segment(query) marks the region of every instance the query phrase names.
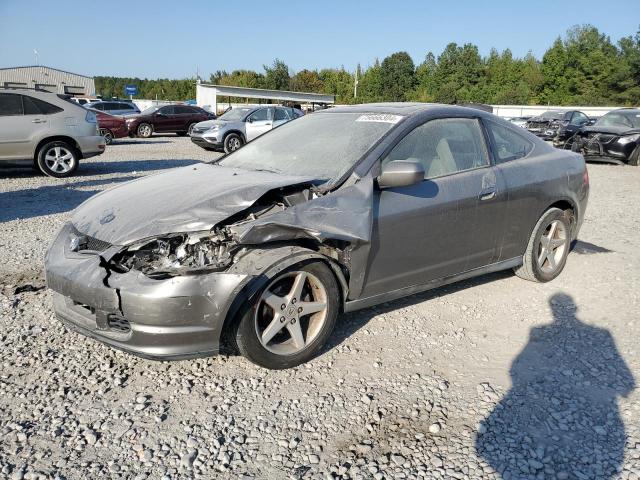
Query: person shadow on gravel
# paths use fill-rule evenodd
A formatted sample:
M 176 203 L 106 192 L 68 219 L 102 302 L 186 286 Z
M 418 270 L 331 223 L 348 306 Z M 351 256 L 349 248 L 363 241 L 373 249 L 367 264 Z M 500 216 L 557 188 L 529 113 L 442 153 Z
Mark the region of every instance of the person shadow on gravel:
M 636 387 L 633 375 L 617 350 L 614 339 L 608 330 L 588 325 L 576 318 L 577 308 L 571 296 L 564 294 L 555 294 L 549 299 L 554 321 L 550 324 L 531 329 L 528 343 L 511 365 L 512 388 L 480 424 L 476 436 L 476 452 L 504 479 L 609 479 L 615 476 L 623 461 L 626 439 L 625 427 L 620 415 L 617 402 L 618 396 L 626 396 Z M 485 396 L 496 396 L 489 385 L 484 384 Z

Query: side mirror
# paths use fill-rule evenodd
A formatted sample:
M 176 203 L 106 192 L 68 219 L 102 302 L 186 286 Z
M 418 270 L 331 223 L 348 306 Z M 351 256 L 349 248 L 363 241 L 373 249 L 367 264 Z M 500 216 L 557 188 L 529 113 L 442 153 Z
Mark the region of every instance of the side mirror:
M 401 160 L 396 160 L 388 163 L 384 168 L 381 174 L 377 179 L 378 186 L 381 188 L 389 188 L 409 186 L 419 183 L 424 179 L 425 173 L 423 165 L 415 161 Z
M 253 118 L 251 117 L 250 116 L 247 120 L 248 123 L 253 123 Z

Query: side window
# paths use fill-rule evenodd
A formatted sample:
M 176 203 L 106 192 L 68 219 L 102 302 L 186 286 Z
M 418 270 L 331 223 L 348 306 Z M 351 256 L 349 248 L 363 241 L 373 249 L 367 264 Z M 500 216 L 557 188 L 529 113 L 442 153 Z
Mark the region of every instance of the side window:
M 184 106 L 176 106 L 174 107 L 176 115 L 177 114 L 192 114 L 193 112 L 191 109 L 191 108 Z
M 277 121 L 286 120 L 290 120 L 291 118 L 287 109 L 281 108 L 276 108 L 275 111 L 274 120 Z
M 120 109 L 127 110 L 133 110 L 133 106 L 127 103 L 123 103 L 119 105 L 120 107 Z
M 383 160 L 383 164 L 393 160 L 406 160 L 419 162 L 425 167 L 425 178 L 432 178 L 490 165 L 489 159 L 482 133 L 478 120 L 459 118 L 431 120 L 413 130 L 401 140 Z
M 33 100 L 32 98 L 27 96 L 23 96 L 22 99 L 23 101 L 24 115 L 39 115 L 43 113 Z
M 24 96 L 24 107 L 26 115 L 31 114 L 30 112 L 35 112 L 32 114 L 52 114 L 64 111 L 63 109 L 57 106 L 51 104 L 40 99 L 26 96 Z
M 21 95 L 13 94 L 0 93 L 0 116 L 8 116 L 23 115 L 23 107 L 22 102 Z
M 93 108 L 100 111 L 104 111 L 104 107 L 105 107 L 103 103 L 98 103 L 92 106 L 92 108 Z
M 573 125 L 580 126 L 584 125 L 588 123 L 588 117 L 581 112 L 575 112 L 572 118 L 571 124 Z
M 511 129 L 487 120 L 486 124 L 494 147 L 496 163 L 502 163 L 527 156 L 533 148 L 533 143 L 518 133 Z
M 266 121 L 269 119 L 268 110 L 267 108 L 262 108 L 253 113 L 249 118 L 253 121 Z
M 172 106 L 164 106 L 158 110 L 158 114 L 159 113 L 166 115 L 170 115 L 174 114 L 174 107 Z

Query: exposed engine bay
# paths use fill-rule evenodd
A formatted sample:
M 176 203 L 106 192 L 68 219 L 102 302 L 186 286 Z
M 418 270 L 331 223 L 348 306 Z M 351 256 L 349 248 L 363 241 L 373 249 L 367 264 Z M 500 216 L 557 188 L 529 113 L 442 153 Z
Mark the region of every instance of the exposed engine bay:
M 161 237 L 143 240 L 130 246 L 112 258 L 110 263 L 114 270 L 123 272 L 137 270 L 152 278 L 161 278 L 179 275 L 196 274 L 205 271 L 218 271 L 226 269 L 233 263 L 235 255 L 247 247 L 238 242 L 228 227 L 232 225 L 238 226 L 283 211 L 287 208 L 307 201 L 317 195 L 310 186 L 282 188 L 268 193 L 247 209 L 231 217 L 221 225 L 217 225 L 210 231 L 171 234 Z

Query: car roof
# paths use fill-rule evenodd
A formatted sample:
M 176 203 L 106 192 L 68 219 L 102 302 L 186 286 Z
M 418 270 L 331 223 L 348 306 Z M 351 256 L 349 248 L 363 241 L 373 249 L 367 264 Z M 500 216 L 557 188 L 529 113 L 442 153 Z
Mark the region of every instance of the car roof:
M 471 114 L 481 116 L 492 115 L 480 109 L 451 105 L 431 103 L 405 102 L 389 102 L 387 103 L 378 103 L 338 106 L 317 111 L 313 114 L 350 113 L 359 113 L 388 114 L 406 116 L 411 116 L 425 112 L 459 114 Z

